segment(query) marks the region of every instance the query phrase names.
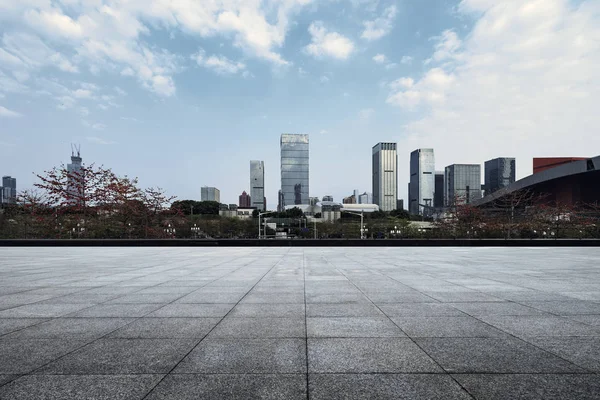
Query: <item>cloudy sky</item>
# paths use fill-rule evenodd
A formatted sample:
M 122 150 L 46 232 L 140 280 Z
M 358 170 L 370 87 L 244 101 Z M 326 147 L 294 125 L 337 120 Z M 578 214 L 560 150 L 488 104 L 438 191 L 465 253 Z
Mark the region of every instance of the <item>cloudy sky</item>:
M 371 147 L 381 141 L 399 142 L 399 197 L 406 198 L 409 152 L 420 147 L 434 147 L 437 170 L 451 163 L 480 163 L 497 156 L 516 156 L 518 179 L 531 173 L 534 156 L 594 156 L 600 153 L 600 0 L 85 0 L 0 0 L 0 174 L 16 176 L 20 189 L 32 186 L 33 174 L 69 161 L 71 143 L 80 143 L 84 162 L 102 164 L 122 175 L 137 176 L 143 186 L 160 186 L 181 199 L 199 199 L 201 185 L 220 187 L 222 202 L 236 202 L 241 190 L 249 190 L 249 159 L 265 160 L 267 199 L 271 209 L 276 205 L 279 186 L 279 138 L 281 133 L 309 133 L 311 147 L 310 196 L 333 195 L 337 201 L 354 190 L 371 191 Z

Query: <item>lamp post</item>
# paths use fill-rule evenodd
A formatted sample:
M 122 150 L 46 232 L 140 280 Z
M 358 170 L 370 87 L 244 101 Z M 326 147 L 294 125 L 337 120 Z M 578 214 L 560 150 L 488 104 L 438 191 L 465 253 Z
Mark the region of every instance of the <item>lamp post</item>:
M 176 232 L 176 229 L 171 227 L 171 224 L 168 224 L 168 227 L 163 230 L 168 237 L 173 238 Z
M 258 239 L 261 239 L 261 216 L 264 215 L 275 213 L 276 212 L 272 211 L 270 212 L 266 212 L 260 213 L 259 211 L 258 216 L 259 219 L 258 224 Z M 265 227 L 265 237 L 266 235 L 266 225 Z
M 193 232 L 195 240 L 196 239 L 198 239 L 198 235 L 200 230 L 200 226 L 199 228 L 195 223 L 194 225 L 191 229 L 192 233 Z
M 363 220 L 364 222 L 364 216 L 362 210 L 360 214 L 358 213 L 342 210 L 341 211 L 341 212 L 345 212 L 350 214 L 357 215 L 361 217 L 360 232 L 360 239 L 365 239 L 364 234 L 366 230 L 365 231 Z
M 394 226 L 394 229 L 390 231 L 390 234 L 395 236 L 394 237 L 395 239 L 398 234 L 401 234 L 401 232 L 402 231 L 398 230 L 397 226 Z

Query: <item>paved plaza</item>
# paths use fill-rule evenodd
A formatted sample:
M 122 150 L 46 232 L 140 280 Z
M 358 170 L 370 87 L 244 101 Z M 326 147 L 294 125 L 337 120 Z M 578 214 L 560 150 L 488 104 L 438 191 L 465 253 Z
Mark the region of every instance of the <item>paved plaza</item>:
M 262 248 L 0 248 L 0 399 L 324 399 L 600 399 L 600 248 Z

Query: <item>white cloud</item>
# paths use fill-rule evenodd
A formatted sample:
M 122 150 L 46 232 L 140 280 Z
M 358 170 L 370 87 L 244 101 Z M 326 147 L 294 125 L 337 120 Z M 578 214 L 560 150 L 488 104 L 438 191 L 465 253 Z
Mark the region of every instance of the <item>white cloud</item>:
M 83 117 L 85 117 L 89 115 L 90 113 L 88 108 L 84 107 L 80 107 L 79 110 L 79 114 Z
M 382 64 L 386 62 L 387 61 L 387 57 L 383 54 L 378 54 L 374 56 L 373 59 L 377 64 Z
M 19 113 L 15 111 L 10 110 L 2 106 L 0 106 L 0 117 L 11 118 L 15 118 L 22 117 L 22 114 Z
M 412 63 L 413 59 L 413 57 L 409 56 L 403 56 L 400 62 L 403 64 L 408 65 Z
M 320 131 L 320 134 L 327 134 L 328 132 L 328 131 L 324 129 Z
M 311 24 L 308 30 L 312 38 L 312 42 L 304 48 L 306 53 L 318 58 L 325 56 L 342 60 L 344 60 L 348 58 L 354 50 L 354 44 L 351 40 L 336 32 L 328 32 L 322 22 L 318 21 Z
M 531 157 L 572 155 L 595 156 L 600 148 L 600 136 L 597 132 L 600 122 L 597 106 L 600 101 L 600 4 L 596 2 L 573 3 L 562 0 L 499 2 L 488 0 L 464 0 L 459 10 L 477 13 L 474 27 L 461 39 L 452 31 L 442 32 L 432 52 L 431 65 L 419 79 L 397 81 L 390 89 L 388 103 L 410 110 L 419 110 L 419 115 L 403 127 L 404 134 L 399 140 L 399 148 L 435 147 L 437 168 L 456 162 L 480 163 L 495 156 L 516 156 L 518 178 L 531 174 Z M 408 177 L 407 170 L 398 172 Z
M 86 120 L 82 120 L 82 124 L 86 127 L 96 130 L 102 130 L 106 129 L 106 125 L 101 123 L 92 123 Z
M 117 142 L 106 140 L 102 138 L 94 136 L 88 136 L 86 139 L 90 142 L 97 144 L 104 145 L 111 145 L 116 143 Z
M 321 76 L 320 78 L 320 82 L 324 84 L 328 83 L 330 80 L 330 78 L 326 76 Z
M 219 74 L 226 75 L 230 75 L 247 72 L 245 63 L 228 60 L 228 58 L 222 55 L 212 55 L 207 58 L 204 49 L 199 49 L 199 51 L 191 56 L 191 57 L 198 65 L 214 71 Z
M 76 101 L 72 97 L 68 96 L 61 96 L 56 98 L 57 102 L 58 100 L 57 107 L 58 109 L 63 110 L 69 109 L 73 107 L 75 105 Z
M 379 39 L 389 34 L 393 28 L 393 22 L 396 16 L 397 12 L 397 7 L 393 5 L 386 8 L 383 13 L 382 16 L 373 20 L 363 21 L 364 29 L 360 37 L 370 41 Z
M 74 91 L 73 90 L 73 95 L 75 98 L 82 99 L 88 99 L 92 98 L 93 95 L 91 90 L 85 89 L 78 89 Z
M 121 96 L 123 96 L 127 95 L 127 92 L 119 87 L 118 86 L 114 86 L 116 87 L 114 88 L 115 92 Z
M 364 120 L 369 120 L 373 115 L 375 111 L 375 110 L 371 108 L 367 108 L 359 111 L 358 115 L 359 119 Z

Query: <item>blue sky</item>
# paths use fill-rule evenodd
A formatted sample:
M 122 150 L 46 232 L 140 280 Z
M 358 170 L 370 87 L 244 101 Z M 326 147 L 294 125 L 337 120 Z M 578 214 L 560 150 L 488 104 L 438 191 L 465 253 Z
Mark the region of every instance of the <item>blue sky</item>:
M 118 174 L 139 177 L 142 186 L 160 186 L 180 199 L 199 198 L 201 185 L 219 187 L 223 202 L 234 203 L 242 190 L 249 190 L 249 159 L 265 160 L 268 208 L 275 207 L 279 185 L 279 137 L 281 133 L 309 133 L 311 146 L 310 196 L 332 195 L 338 200 L 355 190 L 371 192 L 371 147 L 382 140 L 399 143 L 399 197 L 406 198 L 409 153 L 417 147 L 434 147 L 437 170 L 453 163 L 480 163 L 497 156 L 516 156 L 518 178 L 531 174 L 532 156 L 594 156 L 600 153 L 600 118 L 596 108 L 600 101 L 600 2 L 559 0 L 429 0 L 423 1 L 345 0 L 0 0 L 0 174 L 17 177 L 20 190 L 32 186 L 33 174 L 69 161 L 71 143 L 81 143 L 83 160 L 111 167 Z

